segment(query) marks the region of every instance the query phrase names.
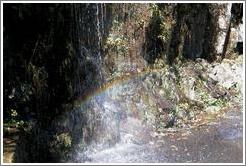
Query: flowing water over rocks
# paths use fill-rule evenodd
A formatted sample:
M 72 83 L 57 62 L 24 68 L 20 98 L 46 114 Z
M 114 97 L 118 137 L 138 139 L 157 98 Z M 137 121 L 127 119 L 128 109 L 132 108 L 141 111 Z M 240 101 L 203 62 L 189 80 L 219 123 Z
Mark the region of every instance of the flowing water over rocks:
M 202 126 L 190 129 L 166 129 L 166 131 L 162 133 L 157 133 L 147 125 L 144 125 L 142 120 L 137 117 L 128 117 L 125 119 L 120 121 L 118 125 L 114 124 L 117 128 L 120 139 L 116 144 L 109 146 L 94 144 L 87 147 L 85 151 L 77 154 L 76 159 L 77 162 L 109 163 L 123 163 L 134 162 L 141 163 L 146 162 L 150 163 L 161 162 L 232 162 L 242 162 L 243 148 L 243 134 L 242 111 L 234 110 L 224 114 L 224 118 L 217 119 L 213 119 L 212 122 Z M 114 119 L 112 119 L 110 123 L 112 125 Z M 113 131 L 106 131 L 110 134 Z
M 170 108 L 175 104 L 164 100 L 162 104 L 158 104 L 158 101 L 152 101 L 156 94 L 145 83 L 153 73 L 149 73 L 128 80 L 115 85 L 92 98 L 90 102 L 94 100 L 100 105 L 101 115 L 99 119 L 99 128 L 96 135 L 96 139 L 81 149 L 78 149 L 71 162 L 113 163 L 128 163 L 132 162 L 139 163 L 158 163 L 162 162 L 166 163 L 181 162 L 230 162 L 228 163 L 242 162 L 243 150 L 243 116 L 241 103 L 234 102 L 223 111 L 218 114 L 209 113 L 203 116 L 210 120 L 204 120 L 205 124 L 194 127 L 185 127 L 181 128 L 175 127 L 172 128 L 164 127 L 161 131 L 157 126 L 160 122 L 155 113 L 155 111 L 165 107 Z M 165 112 L 162 120 L 166 126 L 169 117 L 168 112 Z M 148 102 L 144 101 L 147 95 Z

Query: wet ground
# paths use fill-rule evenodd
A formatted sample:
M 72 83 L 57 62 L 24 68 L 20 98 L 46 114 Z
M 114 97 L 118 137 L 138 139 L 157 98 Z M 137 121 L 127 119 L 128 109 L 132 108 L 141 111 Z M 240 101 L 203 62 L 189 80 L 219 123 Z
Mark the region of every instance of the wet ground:
M 171 128 L 162 133 L 155 133 L 148 129 L 136 118 L 128 118 L 128 120 L 121 125 L 121 141 L 114 146 L 107 148 L 102 148 L 90 146 L 86 152 L 78 154 L 76 162 L 108 163 L 165 163 L 190 162 L 194 163 L 198 162 L 203 163 L 239 163 L 243 162 L 243 112 L 234 110 L 226 112 L 221 118 L 215 117 L 207 124 L 189 129 L 179 129 Z M 15 148 L 15 144 L 18 138 L 17 134 L 13 130 L 4 140 L 4 163 L 11 163 Z M 136 130 L 137 127 L 140 130 Z
M 12 163 L 13 158 L 16 146 L 16 144 L 18 140 L 19 134 L 18 135 L 18 130 L 15 128 L 10 128 L 8 132 L 6 133 L 4 133 L 3 144 L 3 162 L 6 163 Z
M 119 130 L 119 138 L 118 143 L 108 146 L 98 144 L 98 143 L 89 145 L 85 151 L 83 150 L 79 151 L 70 162 L 71 163 L 77 162 L 82 163 L 86 162 L 97 163 L 180 163 L 185 163 L 189 162 L 194 163 L 243 163 L 243 116 L 242 107 L 235 103 L 235 105 L 227 108 L 226 111 L 221 111 L 216 114 L 209 113 L 201 116 L 205 118 L 195 126 L 193 123 L 192 127 L 182 128 L 168 128 L 160 133 L 154 132 L 155 130 L 146 125 L 140 117 L 132 113 L 121 120 L 119 125 L 108 116 L 112 114 L 105 114 L 108 119 L 105 127 L 109 127 L 108 129 L 109 135 L 116 131 L 115 129 Z M 18 134 L 16 130 L 14 130 L 4 135 L 4 163 L 11 163 L 15 149 L 16 143 L 18 139 Z M 109 102 L 111 100 L 105 100 L 108 102 L 104 102 L 104 108 L 110 112 L 116 108 L 123 109 L 119 106 Z M 111 129 L 114 126 L 118 126 Z
M 82 162 L 105 163 L 109 162 L 112 163 L 166 163 L 188 162 L 197 163 L 239 163 L 243 162 L 243 115 L 241 111 L 228 111 L 221 118 L 215 117 L 210 123 L 189 129 L 168 129 L 162 133 L 156 133 L 146 130 L 142 127 L 139 131 L 129 133 L 129 125 L 128 128 L 128 133 L 122 135 L 120 143 L 117 143 L 114 147 L 106 148 L 91 147 L 84 153 L 82 153 L 77 156 L 77 160 Z M 136 119 L 130 119 L 130 121 L 134 121 L 134 123 L 129 122 L 130 124 L 141 125 Z

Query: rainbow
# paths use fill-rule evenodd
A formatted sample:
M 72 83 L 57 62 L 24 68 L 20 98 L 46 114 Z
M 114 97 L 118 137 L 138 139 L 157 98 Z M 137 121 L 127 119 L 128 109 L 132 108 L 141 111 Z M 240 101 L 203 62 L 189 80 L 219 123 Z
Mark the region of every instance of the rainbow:
M 157 72 L 161 70 L 164 70 L 164 68 L 148 68 L 146 69 L 141 71 L 135 72 L 129 72 L 121 76 L 117 77 L 112 80 L 109 81 L 105 84 L 96 89 L 88 89 L 84 94 L 86 95 L 81 96 L 74 101 L 74 105 L 78 106 L 82 106 L 83 105 L 89 101 L 95 96 L 101 95 L 101 94 L 115 86 L 122 85 L 120 84 L 125 84 L 130 81 L 138 77 L 142 77 L 148 74 Z

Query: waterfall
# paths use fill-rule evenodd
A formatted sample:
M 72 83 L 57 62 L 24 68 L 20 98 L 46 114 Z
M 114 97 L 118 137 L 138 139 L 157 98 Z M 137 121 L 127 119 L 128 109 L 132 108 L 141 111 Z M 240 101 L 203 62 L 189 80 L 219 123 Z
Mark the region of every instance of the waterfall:
M 96 11 L 97 27 L 97 31 L 98 43 L 98 47 L 99 51 L 98 52 L 99 58 L 101 58 L 101 37 L 100 24 L 100 20 L 99 16 L 100 18 L 99 13 L 99 4 L 97 4 L 96 7 L 97 10 Z
M 104 4 L 101 4 L 101 8 L 102 22 L 102 33 L 104 36 Z
M 101 56 L 102 52 L 101 54 L 102 47 L 101 49 L 102 40 L 101 27 L 100 29 L 101 23 L 102 22 L 103 24 L 103 19 L 100 19 L 100 13 L 99 4 L 96 4 L 96 17 L 97 27 L 97 31 L 98 43 L 97 41 L 98 49 L 98 53 L 97 58 L 98 56 L 98 61 L 99 73 L 100 81 L 101 81 L 105 80 L 103 78 L 103 74 L 101 70 L 102 68 L 102 54 Z M 103 16 L 101 13 L 101 17 Z

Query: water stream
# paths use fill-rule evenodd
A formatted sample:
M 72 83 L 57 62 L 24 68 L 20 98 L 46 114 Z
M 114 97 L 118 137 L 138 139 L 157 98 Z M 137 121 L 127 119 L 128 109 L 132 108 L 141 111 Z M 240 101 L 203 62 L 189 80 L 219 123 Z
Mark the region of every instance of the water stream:
M 175 128 L 167 129 L 162 133 L 156 133 L 152 125 L 146 122 L 143 115 L 148 111 L 140 99 L 139 104 L 136 104 L 136 109 L 135 111 L 131 105 L 132 101 L 132 97 L 136 94 L 138 89 L 142 89 L 142 91 L 147 92 L 142 86 L 139 78 L 136 78 L 127 82 L 124 84 L 116 85 L 95 97 L 91 100 L 97 100 L 102 109 L 100 137 L 99 141 L 94 141 L 84 149 L 78 152 L 73 161 L 78 162 L 107 163 L 124 163 L 133 162 L 137 163 L 176 162 L 242 162 L 243 148 L 243 115 L 241 111 L 237 110 L 231 110 L 220 119 L 215 119 L 209 123 L 200 127 L 181 129 Z

